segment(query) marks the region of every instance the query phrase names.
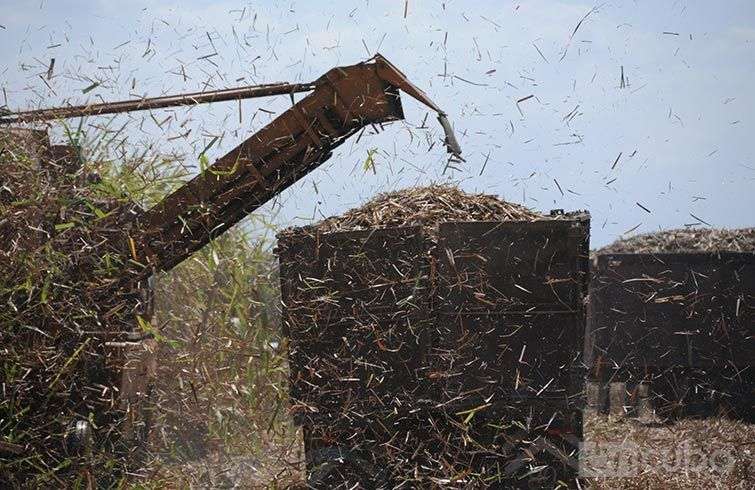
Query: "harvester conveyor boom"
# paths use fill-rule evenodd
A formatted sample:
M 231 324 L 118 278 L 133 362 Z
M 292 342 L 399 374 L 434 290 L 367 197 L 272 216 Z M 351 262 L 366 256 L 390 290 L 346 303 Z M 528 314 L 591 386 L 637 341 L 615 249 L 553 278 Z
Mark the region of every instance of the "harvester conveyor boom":
M 436 111 L 445 134 L 445 143 L 450 154 L 460 159 L 461 151 L 445 113 L 380 54 L 369 60 L 355 65 L 332 69 L 314 82 L 299 84 L 283 83 L 100 104 L 66 107 L 5 114 L 0 117 L 0 124 L 6 124 L 126 112 L 312 91 L 263 128 L 149 210 L 137 215 L 130 223 L 125 223 L 124 250 L 136 266 L 130 268 L 124 279 L 138 282 L 158 270 L 169 270 L 247 215 L 276 196 L 329 158 L 333 149 L 364 127 L 404 119 L 399 89 Z

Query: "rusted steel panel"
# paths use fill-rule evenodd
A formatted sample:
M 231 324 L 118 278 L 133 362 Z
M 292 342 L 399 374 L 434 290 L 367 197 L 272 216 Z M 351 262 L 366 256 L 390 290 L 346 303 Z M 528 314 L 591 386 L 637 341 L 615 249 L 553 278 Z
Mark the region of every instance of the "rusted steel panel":
M 423 338 L 425 325 L 421 320 L 414 321 L 407 318 L 393 320 L 361 318 L 351 318 L 338 322 L 319 323 L 290 343 L 289 362 L 291 373 L 291 394 L 296 407 L 295 414 L 307 415 L 314 407 L 317 413 L 328 412 L 364 414 L 381 405 L 420 397 L 417 392 L 420 381 L 416 373 L 422 366 L 424 354 Z
M 510 404 L 503 408 L 483 407 L 470 417 L 471 412 L 435 411 L 387 411 L 379 417 L 330 418 L 328 422 L 304 426 L 304 437 L 308 483 L 316 488 L 328 488 L 337 486 L 368 488 L 393 488 L 401 485 L 422 488 L 438 485 L 439 478 L 457 477 L 454 488 L 518 488 L 525 485 L 535 488 L 551 488 L 557 486 L 556 481 L 537 483 L 542 475 L 530 480 L 528 463 L 535 461 L 552 466 L 561 481 L 573 480 L 577 470 L 576 454 L 582 435 L 582 419 L 580 411 L 564 411 L 562 406 L 529 401 L 523 404 Z
M 284 305 L 284 326 L 290 339 L 289 352 L 292 397 L 300 413 L 307 414 L 314 405 L 319 413 L 324 410 L 342 411 L 346 407 L 375 403 L 389 398 L 404 398 L 417 389 L 418 377 L 415 371 L 421 367 L 426 341 L 428 317 L 428 271 L 424 239 L 418 226 L 361 232 L 317 235 L 300 234 L 282 235 L 279 239 L 282 296 Z
M 755 339 L 755 253 L 702 254 L 627 254 L 599 256 L 591 291 L 593 310 L 588 331 L 603 362 L 617 366 L 638 367 L 650 366 L 657 367 L 723 367 L 727 363 L 743 366 L 751 362 Z
M 444 400 L 453 399 L 465 392 L 474 393 L 467 402 L 495 398 L 560 398 L 565 405 L 580 405 L 577 395 L 581 390 L 581 351 L 583 346 L 589 231 L 589 218 L 577 215 L 577 219 L 521 223 L 489 223 L 483 222 L 449 223 L 441 225 L 437 250 L 437 291 L 435 295 L 436 332 L 431 337 L 431 378 L 441 380 L 434 384 L 433 394 Z
M 673 411 L 685 405 L 694 405 L 706 398 L 710 401 L 717 398 L 737 406 L 747 399 L 752 408 L 752 353 L 755 348 L 755 253 L 713 253 L 615 254 L 598 256 L 594 265 L 585 353 L 593 379 L 629 381 L 633 385 L 645 379 L 651 382 L 651 395 L 660 410 Z
M 416 399 L 429 397 L 441 403 L 473 404 L 493 393 L 500 397 L 561 398 L 564 403 L 577 402 L 567 397 L 578 392 L 583 335 L 589 220 L 583 219 L 526 223 L 451 223 L 442 225 L 437 248 L 414 227 L 324 234 L 284 234 L 278 238 L 285 326 L 291 341 L 292 398 L 305 410 L 313 405 L 335 409 L 339 403 L 373 403 L 372 394 L 399 397 L 410 394 Z M 485 301 L 479 302 L 476 295 L 452 292 L 452 270 L 483 285 L 491 285 Z M 522 281 L 540 300 L 527 302 L 527 293 L 515 286 Z M 476 392 L 475 396 L 464 396 L 466 391 Z
M 402 482 L 424 487 L 436 477 L 462 473 L 468 486 L 521 484 L 522 472 L 531 459 L 555 469 L 562 480 L 570 480 L 576 472 L 575 449 L 581 437 L 581 352 L 583 344 L 589 217 L 529 223 L 444 223 L 435 237 L 424 236 L 418 227 L 321 234 L 306 231 L 278 236 L 285 327 L 290 340 L 291 393 L 296 422 L 304 426 L 309 483 L 317 488 L 337 485 L 390 486 Z M 562 460 L 555 454 L 573 455 Z
M 530 223 L 509 222 L 501 223 L 477 222 L 445 223 L 440 226 L 439 246 L 436 252 L 438 263 L 438 309 L 451 311 L 566 311 L 578 312 L 582 310 L 582 299 L 585 293 L 587 259 L 585 247 L 589 234 L 589 221 L 569 220 L 559 221 L 550 220 Z
M 559 399 L 565 404 L 577 404 L 575 397 L 581 388 L 579 352 L 582 346 L 582 334 L 584 327 L 584 315 L 561 311 L 560 313 L 524 314 L 515 313 L 478 315 L 472 314 L 442 314 L 437 317 L 436 330 L 431 338 L 429 358 L 431 369 L 429 376 L 434 386 L 434 398 L 445 401 L 461 398 L 459 402 L 468 405 L 481 404 L 490 399 L 527 398 Z
M 326 315 L 335 313 L 360 316 L 373 314 L 384 311 L 390 316 L 404 315 L 408 312 L 427 309 L 429 270 L 425 256 L 427 247 L 419 226 L 344 233 L 282 235 L 279 241 L 279 251 L 283 292 L 288 312 L 298 312 L 301 308 L 317 313 L 316 321 Z

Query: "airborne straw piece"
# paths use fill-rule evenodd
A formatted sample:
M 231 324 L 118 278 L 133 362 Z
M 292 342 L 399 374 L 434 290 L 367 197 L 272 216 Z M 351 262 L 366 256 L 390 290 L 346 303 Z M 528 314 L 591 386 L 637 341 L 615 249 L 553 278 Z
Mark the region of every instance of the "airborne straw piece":
M 562 61 L 565 57 L 567 53 L 574 36 L 585 20 L 593 13 L 598 11 L 598 7 L 594 7 L 584 15 L 576 25 L 574 29 L 570 35 L 566 45 L 563 53 L 559 61 Z

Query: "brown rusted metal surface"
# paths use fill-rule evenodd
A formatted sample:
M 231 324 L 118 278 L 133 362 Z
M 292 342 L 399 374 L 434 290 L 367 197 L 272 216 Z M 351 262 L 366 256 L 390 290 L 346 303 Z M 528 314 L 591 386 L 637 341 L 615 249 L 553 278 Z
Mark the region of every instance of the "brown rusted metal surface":
M 492 395 L 518 397 L 560 397 L 567 403 L 569 394 L 579 392 L 579 380 L 574 375 L 581 362 L 579 355 L 583 340 L 584 307 L 583 300 L 586 294 L 587 252 L 585 248 L 589 234 L 589 221 L 585 215 L 572 220 L 519 223 L 450 223 L 441 225 L 437 255 L 438 267 L 435 311 L 439 333 L 433 353 L 443 367 L 438 366 L 453 393 L 464 387 L 478 390 L 475 401 L 481 401 Z M 452 352 L 451 362 L 445 361 L 447 352 Z
M 431 251 L 419 228 L 413 227 L 311 235 L 283 234 L 279 239 L 282 295 L 285 303 L 287 333 L 292 338 L 292 380 L 299 380 L 299 367 L 322 361 L 324 352 L 339 356 L 337 347 L 351 349 L 360 344 L 369 344 L 364 353 L 381 359 L 383 374 L 346 371 L 362 381 L 397 370 L 390 359 L 397 345 L 406 350 L 405 358 L 420 362 L 428 356 L 442 359 L 442 352 L 453 352 L 456 361 L 469 349 L 470 359 L 496 377 L 497 394 L 525 394 L 569 393 L 571 372 L 581 366 L 580 353 L 583 341 L 584 299 L 586 295 L 588 218 L 581 219 L 527 223 L 450 223 L 441 225 L 438 246 Z M 402 321 L 436 323 L 436 333 L 416 332 L 410 344 L 381 338 L 378 332 L 395 332 Z M 294 397 L 307 403 L 321 396 L 326 379 L 312 379 L 313 385 L 294 383 Z M 464 363 L 463 385 L 487 384 L 484 378 L 475 383 L 474 365 Z M 440 366 L 424 365 L 425 379 L 457 377 L 451 373 L 429 372 Z M 375 329 L 358 332 L 357 325 L 371 325 Z M 397 328 L 377 328 L 381 322 Z M 519 380 L 511 367 L 519 365 Z M 397 395 L 393 386 L 384 391 Z M 500 377 L 505 370 L 507 382 Z
M 418 410 L 410 405 L 398 410 L 381 412 L 379 417 L 334 417 L 326 422 L 303 426 L 305 457 L 309 488 L 558 488 L 558 480 L 569 483 L 573 486 L 577 453 L 571 453 L 582 435 L 569 432 L 573 427 L 582 427 L 581 413 L 577 411 L 543 419 L 543 415 L 551 413 L 552 407 L 533 401 L 526 406 L 500 411 L 480 410 L 470 422 L 462 424 L 453 412 Z M 530 463 L 548 466 L 545 472 L 528 475 Z M 507 421 L 531 420 L 531 426 L 507 425 Z M 438 454 L 443 454 L 443 469 L 438 468 Z M 406 465 L 416 470 L 406 472 Z M 472 478 L 472 474 L 485 477 Z
M 137 259 L 152 269 L 168 269 L 180 262 L 323 162 L 330 156 L 332 150 L 365 125 L 382 123 L 403 118 L 398 91 L 378 76 L 374 64 L 367 63 L 330 70 L 324 77 L 327 82 L 319 83 L 316 89 L 257 133 L 216 162 L 203 173 L 192 180 L 140 217 L 139 233 L 135 238 Z
M 644 380 L 649 381 L 652 401 L 659 411 L 706 415 L 712 413 L 716 406 L 722 404 L 743 416 L 752 417 L 753 399 L 752 353 L 755 347 L 755 253 L 720 252 L 713 253 L 610 254 L 598 256 L 594 265 L 585 353 L 593 380 L 629 382 L 629 388 Z
M 367 62 L 332 69 L 311 84 L 279 84 L 83 106 L 57 108 L 5 115 L 0 119 L 0 123 L 53 119 L 90 115 L 97 115 L 281 94 L 313 90 L 308 95 L 281 114 L 269 124 L 151 209 L 132 220 L 116 224 L 126 231 L 121 249 L 132 260 L 127 280 L 134 282 L 143 280 L 157 270 L 168 270 L 328 159 L 333 149 L 365 126 L 403 119 L 399 88 L 441 114 L 448 150 L 458 157 L 461 151 L 444 114 L 429 98 L 382 56 L 377 55 Z
M 429 318 L 429 264 L 421 259 L 427 249 L 419 226 L 370 231 L 335 233 L 317 236 L 305 235 L 287 235 L 279 238 L 282 298 L 285 308 L 285 333 L 291 339 L 290 352 L 291 392 L 298 421 L 312 414 L 310 409 L 340 411 L 344 406 L 370 399 L 368 392 L 380 397 L 410 398 L 419 385 L 415 370 L 421 368 L 427 333 L 420 328 Z M 323 371 L 331 375 L 320 377 L 314 374 Z
M 346 454 L 334 481 L 371 484 L 370 468 L 378 468 L 380 477 L 389 482 L 404 479 L 400 465 L 430 468 L 439 457 L 460 471 L 469 470 L 490 475 L 515 475 L 519 445 L 529 440 L 545 441 L 550 430 L 563 451 L 581 438 L 581 381 L 589 232 L 589 215 L 574 215 L 565 219 L 536 222 L 455 222 L 441 224 L 437 236 L 430 239 L 419 226 L 332 233 L 285 233 L 278 237 L 285 328 L 290 340 L 291 395 L 297 422 L 304 426 L 308 468 L 312 479 L 324 478 L 321 465 L 336 458 L 331 453 L 338 450 Z M 519 434 L 497 426 L 499 420 L 530 422 Z M 475 441 L 473 449 L 462 442 L 465 436 Z M 473 411 L 466 425 L 458 422 Z M 537 459 L 554 455 L 547 451 Z

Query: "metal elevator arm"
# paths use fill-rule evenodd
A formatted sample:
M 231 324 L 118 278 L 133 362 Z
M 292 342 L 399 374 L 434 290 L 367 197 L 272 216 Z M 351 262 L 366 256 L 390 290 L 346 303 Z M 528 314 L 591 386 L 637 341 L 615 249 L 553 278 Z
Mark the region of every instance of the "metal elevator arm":
M 57 108 L 0 115 L 0 124 L 115 113 L 307 91 L 311 92 L 256 133 L 152 208 L 134 216 L 114 218 L 123 231 L 123 242 L 113 244 L 129 257 L 126 274 L 118 281 L 139 281 L 159 270 L 169 270 L 328 159 L 333 149 L 364 127 L 404 119 L 399 89 L 437 112 L 445 133 L 447 150 L 459 159 L 461 152 L 445 113 L 390 62 L 379 54 L 366 62 L 332 69 L 314 82 L 301 84 L 276 84 L 100 104 Z
M 331 70 L 315 82 L 316 89 L 192 180 L 139 217 L 138 234 L 134 238 L 136 255 L 135 259 L 146 266 L 142 275 L 151 270 L 167 270 L 184 260 L 194 252 L 328 159 L 332 150 L 365 126 L 398 120 L 404 117 L 397 87 L 380 76 L 378 63 L 373 61 Z

